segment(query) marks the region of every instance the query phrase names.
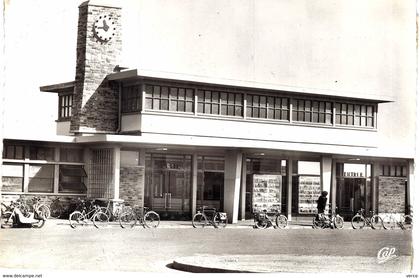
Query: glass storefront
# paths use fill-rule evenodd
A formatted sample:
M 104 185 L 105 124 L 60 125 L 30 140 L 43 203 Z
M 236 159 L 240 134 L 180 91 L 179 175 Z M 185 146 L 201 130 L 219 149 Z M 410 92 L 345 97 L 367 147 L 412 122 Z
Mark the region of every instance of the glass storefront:
M 197 208 L 204 206 L 215 208 L 219 210 L 223 210 L 224 184 L 224 157 L 202 156 L 198 156 L 197 175 Z
M 146 176 L 145 199 L 145 205 L 160 213 L 162 218 L 178 218 L 184 216 L 188 217 L 190 212 L 191 186 L 191 155 L 154 154 L 146 154 Z

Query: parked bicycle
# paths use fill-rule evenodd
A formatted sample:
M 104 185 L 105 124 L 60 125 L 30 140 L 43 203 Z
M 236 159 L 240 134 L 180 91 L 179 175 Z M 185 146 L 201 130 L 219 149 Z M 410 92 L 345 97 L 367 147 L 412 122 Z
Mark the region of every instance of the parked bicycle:
M 101 206 L 101 210 L 108 215 L 108 216 L 111 222 L 112 221 L 119 220 L 121 214 L 126 212 L 130 212 L 133 210 L 132 209 L 129 205 L 125 204 L 124 205 L 124 201 L 114 201 L 115 209 L 113 209 L 113 205 L 111 200 L 108 200 L 106 206 Z
M 65 209 L 64 209 L 63 205 L 62 205 L 59 197 L 56 197 L 52 202 L 50 206 L 50 217 L 53 218 L 58 219 L 62 217 L 64 213 Z
M 399 227 L 403 230 L 408 230 L 412 229 L 413 221 L 413 219 L 412 215 L 400 215 L 399 219 L 397 219 L 391 214 L 389 215 L 385 216 L 383 220 L 383 224 L 385 229 L 394 229 L 398 226 Z
M 373 229 L 379 229 L 384 228 L 383 221 L 381 217 L 373 211 L 370 211 L 370 216 L 365 216 L 364 211 L 365 211 L 362 207 L 356 214 L 352 219 L 351 222 L 353 229 L 361 229 L 366 226 L 370 226 Z
M 33 211 L 31 212 L 37 211 L 39 214 L 47 219 L 50 217 L 50 208 L 48 205 L 41 202 L 41 198 L 39 197 L 33 197 L 31 200 L 30 211 Z
M 193 227 L 196 228 L 200 227 L 203 228 L 208 225 L 213 225 L 216 229 L 220 227 L 225 228 L 227 224 L 227 214 L 223 212 L 219 212 L 214 208 L 209 208 L 205 206 L 203 206 L 203 207 L 199 209 L 195 215 L 193 216 L 192 223 Z
M 313 219 L 313 226 L 311 226 L 315 229 L 322 228 L 320 229 L 331 228 L 342 229 L 344 225 L 344 220 L 337 212 L 338 208 L 337 208 L 331 213 L 331 217 L 329 214 L 323 213 L 316 215 Z
M 102 228 L 107 226 L 109 221 L 108 217 L 105 213 L 101 211 L 101 207 L 95 204 L 94 205 L 94 201 L 90 201 L 88 206 L 85 201 L 81 200 L 79 207 L 82 207 L 82 210 L 77 210 L 70 214 L 69 219 L 70 225 L 72 228 L 76 228 L 80 226 L 86 225 L 88 221 L 92 221 L 94 226 L 97 228 Z
M 157 228 L 160 223 L 160 218 L 159 214 L 154 211 L 150 210 L 146 207 L 135 206 L 134 208 L 129 211 L 122 212 L 119 217 L 119 223 L 122 228 L 133 228 L 137 223 L 142 226 L 146 228 Z
M 254 224 L 256 228 L 260 229 L 264 229 L 270 227 L 279 228 L 283 229 L 287 227 L 288 223 L 288 221 L 287 217 L 283 215 L 277 210 L 273 213 L 270 213 L 266 211 L 268 210 L 264 210 L 261 212 L 254 213 Z

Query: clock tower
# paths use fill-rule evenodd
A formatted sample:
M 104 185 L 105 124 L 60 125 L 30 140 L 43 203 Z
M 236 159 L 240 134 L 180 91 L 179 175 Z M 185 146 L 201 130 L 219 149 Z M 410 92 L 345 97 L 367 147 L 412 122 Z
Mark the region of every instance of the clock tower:
M 116 131 L 118 119 L 118 91 L 106 80 L 106 76 L 113 72 L 114 68 L 120 64 L 119 60 L 122 47 L 121 34 L 121 8 L 113 6 L 113 3 L 109 1 L 90 0 L 79 5 L 79 12 L 75 85 L 73 100 L 73 115 L 70 130 L 76 134 L 89 133 L 112 133 Z

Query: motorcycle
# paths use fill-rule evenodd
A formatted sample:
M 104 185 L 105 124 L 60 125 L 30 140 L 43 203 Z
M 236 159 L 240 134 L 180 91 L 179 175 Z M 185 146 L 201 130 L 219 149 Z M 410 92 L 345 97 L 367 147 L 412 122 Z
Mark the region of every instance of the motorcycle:
M 12 204 L 10 207 L 12 209 L 3 213 L 1 217 L 1 228 L 10 228 L 14 226 L 19 226 L 28 227 L 26 226 L 37 228 L 41 228 L 44 226 L 46 219 L 39 211 L 35 210 L 32 212 L 23 213 L 17 205 Z

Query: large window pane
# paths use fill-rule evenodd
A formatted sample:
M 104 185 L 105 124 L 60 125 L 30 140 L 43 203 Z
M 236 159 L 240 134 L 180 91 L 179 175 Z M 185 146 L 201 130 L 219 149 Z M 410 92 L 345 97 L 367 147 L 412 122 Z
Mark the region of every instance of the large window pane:
M 29 165 L 29 179 L 28 192 L 40 192 L 49 193 L 53 192 L 54 172 L 54 165 Z

